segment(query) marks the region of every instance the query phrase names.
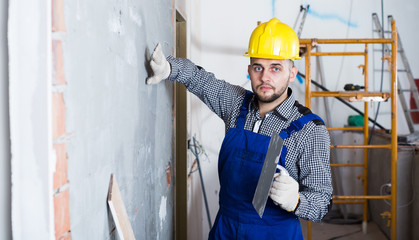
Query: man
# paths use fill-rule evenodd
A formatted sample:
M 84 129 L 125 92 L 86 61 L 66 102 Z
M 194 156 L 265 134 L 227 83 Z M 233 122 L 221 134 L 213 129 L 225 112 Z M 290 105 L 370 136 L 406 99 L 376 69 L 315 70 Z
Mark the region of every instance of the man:
M 329 135 L 321 119 L 296 101 L 289 84 L 296 79 L 297 69 L 293 64 L 293 59 L 299 59 L 299 41 L 294 31 L 287 25 L 274 18 L 258 26 L 252 33 L 249 44 L 249 51 L 244 55 L 250 57 L 249 74 L 253 92 L 217 79 L 213 74 L 185 59 L 177 59 L 170 56 L 166 60 L 159 44 L 155 49 L 150 64 L 154 75 L 146 80 L 148 84 L 155 84 L 166 78 L 184 84 L 188 90 L 197 96 L 226 123 L 226 135 L 219 154 L 218 170 L 220 183 L 219 210 L 214 225 L 209 234 L 209 239 L 303 239 L 298 217 L 314 221 L 320 221 L 331 207 L 332 191 L 329 161 L 330 145 Z M 253 206 L 252 201 L 272 132 L 278 133 L 285 140 L 279 163 L 286 169 L 290 174 L 276 173 L 263 217 L 260 218 Z

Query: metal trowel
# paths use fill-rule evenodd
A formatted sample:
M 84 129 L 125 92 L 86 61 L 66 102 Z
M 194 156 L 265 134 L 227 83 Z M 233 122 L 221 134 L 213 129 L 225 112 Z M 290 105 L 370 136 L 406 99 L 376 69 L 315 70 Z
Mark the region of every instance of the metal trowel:
M 255 192 L 252 202 L 255 209 L 261 218 L 262 218 L 265 208 L 272 183 L 273 179 L 277 166 L 280 156 L 283 144 L 283 139 L 279 135 L 279 134 L 274 132 L 271 137 L 266 155 L 262 169 Z

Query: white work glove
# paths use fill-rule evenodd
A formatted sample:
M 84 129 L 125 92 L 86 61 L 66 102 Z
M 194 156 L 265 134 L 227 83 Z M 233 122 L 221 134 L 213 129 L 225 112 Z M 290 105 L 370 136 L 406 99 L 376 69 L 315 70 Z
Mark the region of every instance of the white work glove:
M 269 195 L 273 202 L 278 205 L 283 209 L 290 212 L 294 211 L 297 206 L 299 199 L 299 184 L 290 176 L 286 174 L 282 173 L 276 173 L 274 176 L 274 181 L 271 188 Z
M 159 42 L 154 50 L 150 61 L 150 65 L 153 72 L 153 76 L 148 78 L 147 79 L 147 84 L 156 84 L 163 80 L 167 79 L 169 76 L 171 72 L 171 68 L 169 63 L 166 59 L 162 50 L 161 44 Z

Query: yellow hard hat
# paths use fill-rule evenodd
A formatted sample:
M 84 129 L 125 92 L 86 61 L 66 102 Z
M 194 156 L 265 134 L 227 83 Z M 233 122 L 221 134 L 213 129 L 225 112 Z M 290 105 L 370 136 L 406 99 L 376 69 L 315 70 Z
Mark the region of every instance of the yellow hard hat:
M 279 20 L 274 18 L 267 22 L 263 23 L 256 27 L 252 34 L 250 38 L 248 52 L 245 53 L 244 56 L 256 58 L 279 59 L 300 59 L 299 54 L 299 40 L 294 30 L 290 27 Z

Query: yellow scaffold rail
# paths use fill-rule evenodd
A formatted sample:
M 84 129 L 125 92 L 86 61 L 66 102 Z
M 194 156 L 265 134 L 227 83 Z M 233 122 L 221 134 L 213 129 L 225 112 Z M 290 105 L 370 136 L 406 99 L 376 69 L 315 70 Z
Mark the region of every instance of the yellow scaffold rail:
M 356 164 L 331 164 L 332 167 L 363 167 L 363 195 L 355 196 L 333 196 L 334 203 L 339 204 L 359 204 L 363 205 L 363 230 L 366 231 L 366 227 L 368 211 L 368 200 L 391 200 L 391 240 L 396 239 L 397 207 L 397 103 L 397 33 L 394 19 L 391 25 L 392 31 L 391 38 L 366 39 L 300 39 L 300 46 L 305 54 L 305 103 L 306 107 L 311 108 L 311 98 L 316 97 L 341 97 L 348 101 L 353 101 L 364 102 L 364 127 L 346 127 L 342 128 L 332 127 L 328 127 L 328 130 L 357 131 L 363 131 L 364 135 L 364 143 L 360 145 L 332 145 L 331 148 L 341 149 L 345 148 L 350 149 L 364 149 L 363 162 Z M 364 56 L 364 84 L 365 88 L 361 91 L 342 92 L 324 91 L 311 91 L 311 56 Z M 368 92 L 368 44 L 387 44 L 391 45 L 391 55 L 389 59 L 391 66 L 391 92 Z M 368 149 L 391 149 L 391 195 L 379 196 L 368 196 Z M 391 103 L 391 144 L 383 145 L 370 145 L 368 142 L 369 138 L 368 117 L 369 116 L 368 105 L 372 101 L 382 101 Z M 364 52 L 312 52 L 312 48 L 320 44 L 365 44 Z M 311 222 L 308 222 L 308 239 L 311 239 Z

